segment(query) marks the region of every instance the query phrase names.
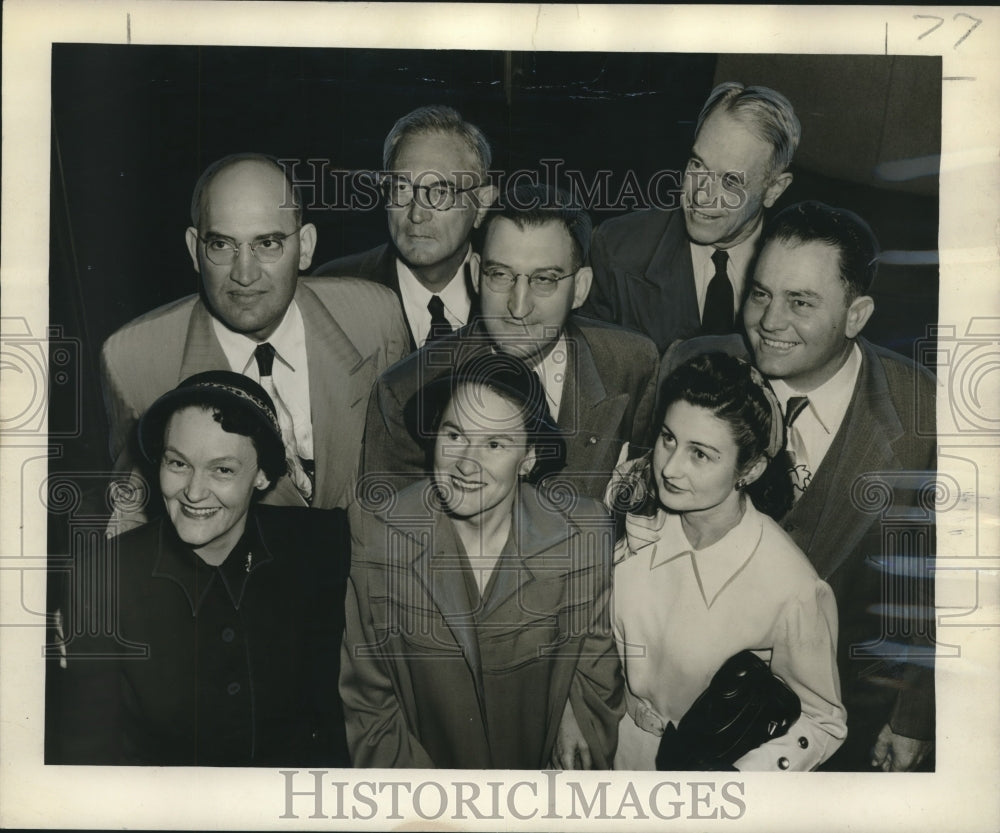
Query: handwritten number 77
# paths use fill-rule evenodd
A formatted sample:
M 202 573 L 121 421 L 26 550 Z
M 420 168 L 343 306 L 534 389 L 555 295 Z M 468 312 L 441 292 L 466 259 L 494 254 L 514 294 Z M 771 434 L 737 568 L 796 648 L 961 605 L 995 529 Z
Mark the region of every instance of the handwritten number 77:
M 974 17 L 966 13 L 956 13 L 952 19 L 956 20 L 961 17 L 969 18 L 974 24 L 953 44 L 953 49 L 958 47 L 973 31 L 981 25 L 982 20 Z M 913 15 L 914 19 L 926 19 L 938 21 L 931 28 L 919 35 L 917 39 L 922 39 L 935 31 L 943 25 L 945 18 L 933 15 Z

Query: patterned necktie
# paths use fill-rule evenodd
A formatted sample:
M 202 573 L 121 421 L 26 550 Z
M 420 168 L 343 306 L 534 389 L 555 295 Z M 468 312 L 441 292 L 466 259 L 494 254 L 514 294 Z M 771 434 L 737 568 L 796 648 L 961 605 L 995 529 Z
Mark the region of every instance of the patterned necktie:
M 260 384 L 271 397 L 274 403 L 286 452 L 286 459 L 290 478 L 304 499 L 311 501 L 313 490 L 313 483 L 304 466 L 304 462 L 298 453 L 292 418 L 288 408 L 278 394 L 274 383 L 272 374 L 275 349 L 270 343 L 264 342 L 255 349 L 254 354 L 260 377 Z
M 448 335 L 452 334 L 453 330 L 451 325 L 444 314 L 444 305 L 439 295 L 433 295 L 428 303 L 427 308 L 431 315 L 431 327 L 425 343 L 430 343 Z
M 787 436 L 787 449 L 792 461 L 790 475 L 794 491 L 794 499 L 798 500 L 811 482 L 812 474 L 808 466 L 808 460 L 803 440 L 798 428 L 794 426 L 794 422 L 810 402 L 807 396 L 792 396 L 787 400 L 785 420 Z
M 706 334 L 725 334 L 733 331 L 734 313 L 734 292 L 727 273 L 728 252 L 716 248 L 711 258 L 716 268 L 715 274 L 708 284 L 702 321 L 702 332 Z

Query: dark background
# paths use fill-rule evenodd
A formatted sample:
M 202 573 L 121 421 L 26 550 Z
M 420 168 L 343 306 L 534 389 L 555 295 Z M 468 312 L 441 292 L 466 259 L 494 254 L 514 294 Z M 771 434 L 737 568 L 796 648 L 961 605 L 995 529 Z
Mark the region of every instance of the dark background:
M 422 104 L 448 103 L 484 130 L 494 145 L 494 170 L 538 169 L 541 159 L 558 159 L 590 180 L 598 170 L 611 170 L 610 191 L 616 194 L 629 170 L 644 184 L 656 170 L 683 170 L 698 110 L 714 85 L 724 79 L 771 86 L 790 97 L 804 128 L 794 168 L 795 180 L 776 208 L 809 197 L 852 209 L 870 221 L 887 253 L 874 289 L 877 309 L 864 334 L 907 355 L 937 317 L 938 156 L 940 151 L 941 59 L 920 57 L 496 52 L 54 44 L 52 51 L 52 125 L 50 274 L 50 482 L 71 482 L 83 499 L 67 503 L 49 495 L 48 551 L 57 561 L 83 547 L 99 547 L 108 511 L 109 466 L 98 357 L 104 339 L 134 317 L 199 289 L 184 242 L 192 187 L 205 165 L 231 152 L 260 151 L 285 159 L 324 160 L 328 169 L 379 169 L 383 139 L 397 117 Z M 384 242 L 387 233 L 381 208 L 366 211 L 306 210 L 320 234 L 313 265 Z M 59 735 L 47 714 L 46 738 Z M 622 211 L 594 211 L 595 222 Z
M 106 471 L 108 463 L 97 359 L 103 339 L 132 318 L 199 288 L 184 242 L 192 186 L 206 164 L 231 152 L 254 150 L 285 158 L 325 160 L 329 169 L 379 169 L 382 140 L 396 118 L 418 105 L 451 104 L 492 139 L 495 170 L 538 169 L 540 159 L 558 158 L 590 179 L 597 170 L 609 170 L 612 195 L 631 169 L 642 184 L 658 169 L 683 169 L 697 112 L 712 87 L 722 79 L 769 85 L 789 95 L 804 126 L 792 184 L 777 206 L 812 197 L 855 210 L 871 222 L 888 256 L 875 286 L 877 309 L 865 335 L 906 355 L 937 316 L 937 157 L 940 145 L 940 59 L 919 57 L 498 52 L 55 44 L 52 53 L 52 129 L 50 322 L 79 343 L 79 385 L 51 385 L 50 419 L 78 424 L 50 468 L 68 472 Z M 308 210 L 305 215 L 320 232 L 313 265 L 384 242 L 387 233 L 381 208 L 366 211 Z M 921 158 L 924 175 L 888 181 L 881 165 Z M 50 551 L 63 552 L 65 518 L 50 523 Z M 100 481 L 84 485 L 94 513 L 106 509 Z M 622 211 L 594 211 L 595 222 Z

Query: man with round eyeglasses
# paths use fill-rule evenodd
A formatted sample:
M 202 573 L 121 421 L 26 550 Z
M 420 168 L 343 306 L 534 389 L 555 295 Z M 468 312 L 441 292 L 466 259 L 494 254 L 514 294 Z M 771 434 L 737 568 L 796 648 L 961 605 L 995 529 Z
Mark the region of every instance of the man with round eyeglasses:
M 739 331 L 739 311 L 748 283 L 748 274 L 758 250 L 764 216 L 790 185 L 793 176 L 789 168 L 800 140 L 801 127 L 790 100 L 771 88 L 724 81 L 713 89 L 698 116 L 677 206 L 640 210 L 603 222 L 594 235 L 592 261 L 596 279 L 585 313 L 647 334 L 663 352 L 675 341 L 703 334 L 725 334 Z
M 652 340 L 618 327 L 574 315 L 590 291 L 592 273 L 587 261 L 592 222 L 586 212 L 562 193 L 544 186 L 522 185 L 506 195 L 485 222 L 482 252 L 471 256 L 473 280 L 480 307 L 479 317 L 450 336 L 422 347 L 382 375 L 373 392 L 366 429 L 361 492 L 385 485 L 399 489 L 423 473 L 425 462 L 422 443 L 432 428 L 420 423 L 419 389 L 463 362 L 495 351 L 515 355 L 531 366 L 541 380 L 551 412 L 567 436 L 566 466 L 562 475 L 580 494 L 600 497 L 615 463 L 623 453 L 639 455 L 649 443 L 658 354 Z
M 398 295 L 411 334 L 411 350 L 449 334 L 467 323 L 477 312 L 470 265 L 472 233 L 483 221 L 496 193 L 488 178 L 492 151 L 484 134 L 452 108 L 439 105 L 418 108 L 398 119 L 384 142 L 383 167 L 379 188 L 386 210 L 391 242 L 368 251 L 329 261 L 314 272 L 317 276 L 361 278 L 386 285 Z
M 278 406 L 289 472 L 266 498 L 268 503 L 332 508 L 349 506 L 353 498 L 367 399 L 377 374 L 406 353 L 408 339 L 397 301 L 389 291 L 365 281 L 299 280 L 300 271 L 309 268 L 316 243 L 316 227 L 303 221 L 301 200 L 283 168 L 270 156 L 244 152 L 226 157 L 207 167 L 195 186 L 185 238 L 194 269 L 201 277 L 200 293 L 165 305 L 125 325 L 108 339 L 102 350 L 102 382 L 109 423 L 109 446 L 115 471 L 133 471 L 132 433 L 139 414 L 164 392 L 199 371 L 226 369 L 246 375 L 263 384 Z M 109 530 L 117 533 L 146 520 L 138 501 L 119 505 Z

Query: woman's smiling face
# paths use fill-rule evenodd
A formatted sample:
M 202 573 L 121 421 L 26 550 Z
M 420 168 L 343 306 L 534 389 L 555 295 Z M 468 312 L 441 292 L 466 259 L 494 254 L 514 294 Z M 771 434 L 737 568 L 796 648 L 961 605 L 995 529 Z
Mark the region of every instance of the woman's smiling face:
M 165 427 L 164 448 L 159 471 L 160 486 L 169 516 L 180 538 L 210 563 L 221 563 L 241 537 L 254 490 L 266 488 L 268 481 L 258 465 L 257 451 L 249 437 L 223 430 L 210 409 L 192 406 L 181 409 L 171 416 Z
M 520 406 L 485 386 L 467 383 L 461 385 L 454 393 L 442 416 L 434 448 L 433 475 L 447 510 L 456 517 L 467 518 L 511 511 L 519 474 L 530 468 L 533 452 L 528 445 L 522 410 Z

